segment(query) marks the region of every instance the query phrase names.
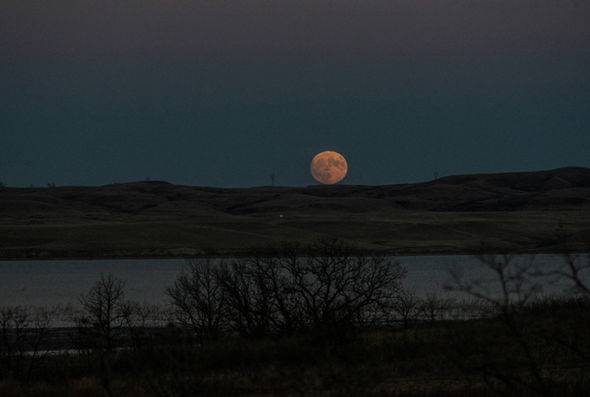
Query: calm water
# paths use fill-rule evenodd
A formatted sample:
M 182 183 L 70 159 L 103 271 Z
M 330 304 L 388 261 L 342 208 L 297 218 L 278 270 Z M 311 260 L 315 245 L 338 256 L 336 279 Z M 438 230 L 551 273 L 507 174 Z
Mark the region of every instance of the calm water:
M 111 273 L 126 281 L 127 298 L 141 302 L 162 304 L 168 301 L 164 290 L 172 284 L 186 262 L 181 259 L 153 260 L 79 260 L 57 261 L 0 261 L 0 305 L 22 305 L 45 306 L 57 304 L 75 304 L 79 296 L 90 288 L 102 273 Z M 444 293 L 444 286 L 450 282 L 449 269 L 455 269 L 464 272 L 466 276 L 473 278 L 489 278 L 489 274 L 476 258 L 469 256 L 406 256 L 395 259 L 407 269 L 407 276 L 404 282 L 405 287 L 413 290 L 419 295 L 430 293 Z M 544 268 L 563 262 L 560 257 L 548 255 L 537 255 L 534 260 L 537 266 Z M 518 257 L 517 262 L 525 263 L 531 257 Z M 545 292 L 553 292 L 564 289 L 562 284 L 559 288 L 553 287 Z

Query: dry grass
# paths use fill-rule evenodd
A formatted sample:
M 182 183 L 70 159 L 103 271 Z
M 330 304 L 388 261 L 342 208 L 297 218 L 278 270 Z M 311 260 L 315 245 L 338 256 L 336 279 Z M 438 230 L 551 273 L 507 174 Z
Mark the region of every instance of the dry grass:
M 390 211 L 369 215 L 340 216 L 328 214 L 313 216 L 299 214 L 277 221 L 268 217 L 221 222 L 217 221 L 136 222 L 22 225 L 0 225 L 0 258 L 105 257 L 189 257 L 206 254 L 239 255 L 255 247 L 286 241 L 310 242 L 322 237 L 337 237 L 371 251 L 386 251 L 400 254 L 473 253 L 487 251 L 534 252 L 562 252 L 564 248 L 581 251 L 587 248 L 587 236 L 590 232 L 590 211 L 576 212 L 572 211 L 487 213 L 449 213 Z
M 585 249 L 590 238 L 590 169 L 568 168 L 544 172 L 450 177 L 426 183 L 384 186 L 334 186 L 328 187 L 226 189 L 180 186 L 159 182 L 134 183 L 99 187 L 71 187 L 19 189 L 7 188 L 0 190 L 0 258 L 65 257 L 140 257 L 191 256 L 213 252 L 234 255 L 253 247 L 284 241 L 307 242 L 325 237 L 345 239 L 369 250 L 383 250 L 400 253 L 472 253 L 484 250 L 520 252 L 560 252 L 566 249 Z

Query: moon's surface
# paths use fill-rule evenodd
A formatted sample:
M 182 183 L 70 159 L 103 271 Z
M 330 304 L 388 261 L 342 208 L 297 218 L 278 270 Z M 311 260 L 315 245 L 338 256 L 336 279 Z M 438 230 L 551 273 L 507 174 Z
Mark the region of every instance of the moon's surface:
M 340 153 L 333 151 L 325 151 L 315 155 L 311 162 L 311 173 L 315 180 L 323 184 L 334 184 L 339 182 L 346 177 L 348 169 L 348 164 L 345 158 Z

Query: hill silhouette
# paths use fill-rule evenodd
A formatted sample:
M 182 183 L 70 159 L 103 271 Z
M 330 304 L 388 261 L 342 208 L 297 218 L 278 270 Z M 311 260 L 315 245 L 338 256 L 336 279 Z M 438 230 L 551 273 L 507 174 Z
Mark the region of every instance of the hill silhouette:
M 578 246 L 590 240 L 590 169 L 569 167 L 549 171 L 450 176 L 423 183 L 375 186 L 340 185 L 330 186 L 223 188 L 185 186 L 155 181 L 138 182 L 92 187 L 6 188 L 0 190 L 0 230 L 5 237 L 0 242 L 0 257 L 143 256 L 165 256 L 201 254 L 205 252 L 238 253 L 250 246 L 261 245 L 279 240 L 305 240 L 328 236 L 352 240 L 370 249 L 383 249 L 404 252 L 471 252 L 484 246 L 499 250 L 555 250 Z

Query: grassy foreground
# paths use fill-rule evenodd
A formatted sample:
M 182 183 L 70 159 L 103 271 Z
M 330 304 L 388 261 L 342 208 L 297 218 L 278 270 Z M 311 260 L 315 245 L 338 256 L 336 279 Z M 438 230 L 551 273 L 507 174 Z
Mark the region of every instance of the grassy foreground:
M 490 396 L 498 394 L 523 396 L 550 395 L 582 395 L 590 391 L 588 361 L 574 350 L 574 346 L 560 345 L 560 338 L 576 337 L 575 348 L 587 353 L 590 349 L 588 303 L 571 308 L 572 302 L 563 301 L 543 304 L 527 310 L 523 323 L 528 346 L 532 347 L 533 359 L 528 358 L 519 341 L 506 327 L 502 319 L 496 318 L 465 321 L 413 321 L 406 327 L 383 328 L 359 331 L 349 335 L 339 335 L 340 330 L 333 330 L 327 335 L 309 335 L 253 338 L 229 337 L 201 344 L 179 330 L 165 329 L 144 336 L 127 350 L 114 352 L 109 358 L 109 375 L 105 375 L 100 351 L 89 349 L 81 352 L 43 357 L 30 372 L 0 383 L 0 396 L 146 396 L 245 395 L 342 395 L 407 396 Z M 532 371 L 531 364 L 539 365 L 541 382 Z M 107 391 L 104 376 L 109 376 Z

